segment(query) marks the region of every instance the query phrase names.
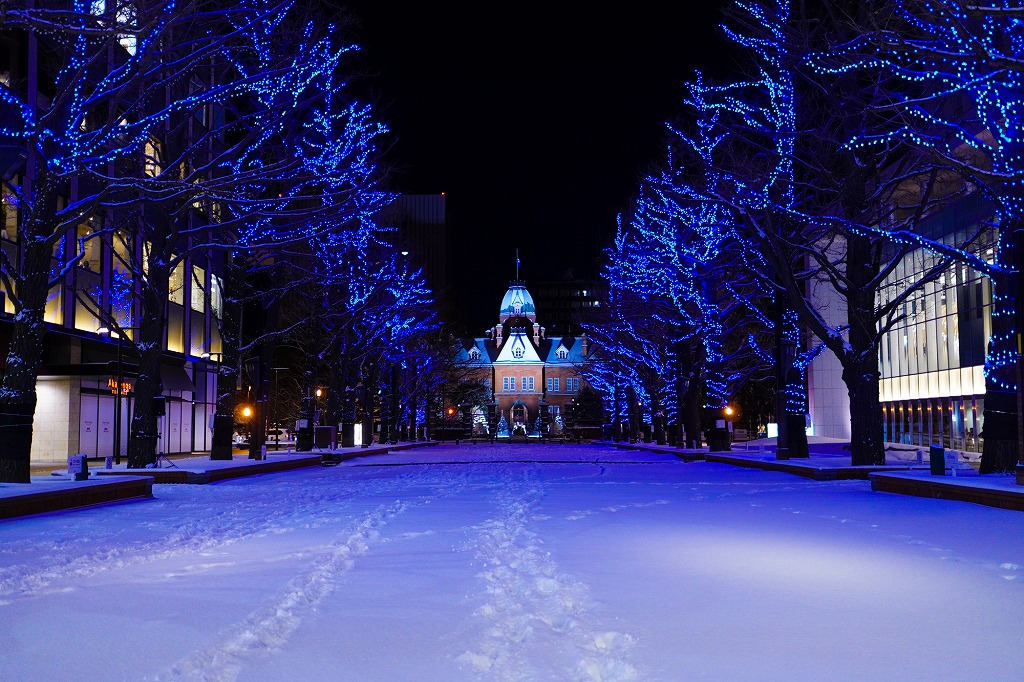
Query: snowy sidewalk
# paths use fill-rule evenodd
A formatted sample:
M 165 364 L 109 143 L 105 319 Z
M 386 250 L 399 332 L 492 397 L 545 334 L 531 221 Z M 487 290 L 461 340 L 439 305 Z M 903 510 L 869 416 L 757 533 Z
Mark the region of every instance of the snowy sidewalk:
M 673 454 L 686 461 L 704 461 L 792 474 L 821 481 L 862 479 L 869 480 L 874 491 L 969 502 L 1010 510 L 1024 511 L 1024 485 L 1019 484 L 1014 474 L 980 474 L 961 457 L 956 468 L 946 467 L 944 475 L 932 475 L 926 454 L 923 461 L 918 461 L 917 452 L 923 449 L 887 443 L 885 466 L 853 466 L 844 442 L 831 439 L 817 439 L 810 441 L 810 457 L 782 460 L 776 459 L 774 439 L 735 444 L 733 451 L 711 452 L 706 448 L 684 450 L 672 446 L 647 443 L 608 442 L 603 444 L 620 448 Z
M 402 458 L 400 464 L 425 463 L 465 464 L 483 461 L 498 463 L 538 461 L 554 464 L 581 461 L 629 463 L 629 456 L 616 457 L 615 452 L 644 451 L 687 462 L 698 461 L 787 473 L 819 481 L 869 480 L 873 491 L 968 502 L 1024 512 L 1024 488 L 1011 473 L 980 475 L 965 463 L 941 476 L 931 474 L 927 461 L 918 463 L 915 449 L 897 448 L 887 449 L 887 463 L 883 466 L 852 466 L 840 442 L 812 441 L 810 458 L 781 460 L 775 459 L 773 442 L 754 441 L 727 452 L 709 452 L 707 448 L 686 450 L 649 443 L 595 443 L 606 448 L 581 448 L 472 444 L 438 449 L 442 457 Z M 322 452 L 307 452 L 272 452 L 266 460 L 253 460 L 238 454 L 230 460 L 210 460 L 208 455 L 178 458 L 158 469 L 128 469 L 125 464 L 108 469 L 91 469 L 89 480 L 75 481 L 72 475 L 33 476 L 31 484 L 0 484 L 0 519 L 100 504 L 113 501 L 152 497 L 153 483 L 203 484 L 243 476 L 250 476 L 320 465 Z M 431 441 L 338 449 L 333 452 L 349 465 L 386 466 L 398 464 L 388 453 L 439 444 Z
M 63 468 L 46 475 L 32 476 L 29 484 L 0 483 L 0 519 L 71 509 L 124 500 L 151 498 L 153 484 L 205 484 L 233 478 L 279 472 L 320 465 L 324 451 L 317 449 L 309 452 L 270 452 L 265 460 L 256 460 L 236 453 L 230 460 L 213 460 L 207 455 L 169 458 L 161 456 L 158 468 L 129 469 L 126 463 L 106 468 L 90 468 L 88 480 L 77 480 Z M 343 460 L 385 454 L 390 451 L 437 444 L 428 442 L 376 445 L 365 447 L 338 448 L 330 452 Z

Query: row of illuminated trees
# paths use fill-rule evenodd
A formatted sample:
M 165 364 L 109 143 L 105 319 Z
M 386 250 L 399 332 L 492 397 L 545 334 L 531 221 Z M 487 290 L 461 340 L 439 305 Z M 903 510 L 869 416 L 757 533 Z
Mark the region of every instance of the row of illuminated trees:
M 2 175 L 4 202 L 16 216 L 17 249 L 0 251 L 0 281 L 15 310 L 0 392 L 0 481 L 28 482 L 37 378 L 42 360 L 48 300 L 62 287 L 75 286 L 74 296 L 97 322 L 128 342 L 138 367 L 128 453 L 130 467 L 144 467 L 155 462 L 158 436 L 156 398 L 162 394 L 160 370 L 176 273 L 211 272 L 209 281 L 191 284 L 216 300 L 215 331 L 200 350 L 216 363 L 218 386 L 212 457 L 230 458 L 237 388 L 244 379 L 254 384 L 263 411 L 278 346 L 295 346 L 299 392 L 304 395 L 325 384 L 355 385 L 379 366 L 433 360 L 416 348 L 416 337 L 435 326 L 431 297 L 420 272 L 409 267 L 393 247 L 388 228 L 374 218 L 392 200 L 382 159 L 388 131 L 349 83 L 356 46 L 347 43 L 342 27 L 327 24 L 304 4 L 283 0 L 246 0 L 226 5 L 195 0 L 74 0 L 46 3 L 16 1 L 2 3 L 0 39 L 25 62 L 0 84 L 0 148 L 21 150 L 22 167 Z M 94 286 L 77 286 L 74 270 L 90 263 L 99 250 L 109 266 Z
M 635 394 L 651 415 L 667 414 L 684 426 L 687 440 L 751 382 L 775 381 L 781 453 L 805 455 L 806 367 L 824 350 L 836 356 L 849 394 L 852 464 L 884 464 L 883 421 L 879 395 L 879 346 L 886 333 L 904 320 L 908 303 L 953 267 L 966 266 L 991 279 L 995 294 L 987 361 L 982 472 L 1012 471 L 1019 461 L 1018 277 L 1024 173 L 1021 97 L 1024 68 L 1024 9 L 1017 3 L 976 4 L 949 0 L 824 1 L 754 0 L 729 6 L 722 27 L 737 61 L 733 75 L 714 79 L 698 73 L 686 86 L 682 112 L 666 126 L 665 155 L 642 179 L 630 208 L 623 212 L 615 244 L 606 251 L 604 319 L 592 321 L 588 330 L 604 351 L 603 362 L 593 364 L 593 384 Z M 982 196 L 991 218 L 940 233 L 930 228 L 943 213 L 956 219 L 956 203 L 968 195 Z M 929 266 L 879 296 L 900 263 L 920 250 L 930 251 Z M 994 234 L 998 236 L 992 258 L 979 247 Z

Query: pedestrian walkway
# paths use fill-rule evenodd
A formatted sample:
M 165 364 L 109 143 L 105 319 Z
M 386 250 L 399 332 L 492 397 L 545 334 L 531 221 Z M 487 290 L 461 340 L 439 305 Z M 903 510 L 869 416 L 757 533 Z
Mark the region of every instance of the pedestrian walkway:
M 272 473 L 321 464 L 325 452 L 330 452 L 333 458 L 342 460 L 384 454 L 390 451 L 438 444 L 435 441 L 350 447 L 324 451 L 297 452 L 292 450 L 268 452 L 266 459 L 250 459 L 248 453 L 236 450 L 230 460 L 211 460 L 208 452 L 159 457 L 158 468 L 129 469 L 125 460 L 108 468 L 90 468 L 87 478 L 80 480 L 64 466 L 53 464 L 33 465 L 31 484 L 0 483 L 0 519 L 57 511 L 119 501 L 152 497 L 153 484 L 205 484 L 239 477 Z
M 811 438 L 809 458 L 776 459 L 774 438 L 733 445 L 731 451 L 711 452 L 707 448 L 685 449 L 651 443 L 634 443 L 593 441 L 595 445 L 668 454 L 687 462 L 702 461 L 781 472 L 821 481 L 858 479 L 870 481 L 872 491 L 970 502 L 1009 510 L 1024 511 L 1024 488 L 1013 474 L 978 474 L 973 462 L 960 453 L 954 466 L 945 467 L 943 475 L 932 474 L 926 450 L 899 444 L 887 444 L 885 466 L 851 466 L 847 441 Z M 115 465 L 110 469 L 92 469 L 87 480 L 77 480 L 64 469 L 53 466 L 34 468 L 31 484 L 0 484 L 0 519 L 74 508 L 116 501 L 151 497 L 154 483 L 203 484 L 243 476 L 263 474 L 322 464 L 324 451 L 309 452 L 280 451 L 268 453 L 266 460 L 249 459 L 248 454 L 237 450 L 231 460 L 210 460 L 208 452 L 161 458 L 159 469 L 128 469 L 126 464 Z M 436 441 L 341 448 L 331 451 L 332 458 L 341 460 L 385 454 L 391 451 L 437 445 Z
M 958 452 L 955 466 L 944 466 L 942 475 L 932 474 L 927 449 L 903 444 L 886 444 L 886 465 L 872 466 L 852 466 L 848 441 L 820 438 L 809 438 L 809 458 L 776 459 L 774 438 L 735 444 L 729 452 L 710 452 L 708 448 L 682 449 L 672 446 L 646 443 L 604 442 L 610 446 L 674 454 L 685 461 L 698 460 L 793 474 L 816 480 L 869 480 L 873 491 L 969 502 L 1024 512 L 1024 485 L 1019 484 L 1015 474 L 979 474 L 976 469 L 977 459 Z

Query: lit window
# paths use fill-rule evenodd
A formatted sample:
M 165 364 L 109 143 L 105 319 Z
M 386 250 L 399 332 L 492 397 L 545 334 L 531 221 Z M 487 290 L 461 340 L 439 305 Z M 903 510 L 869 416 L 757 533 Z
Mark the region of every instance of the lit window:
M 15 238 L 17 234 L 18 214 L 18 205 L 15 197 L 3 192 L 0 196 L 0 237 L 6 240 L 11 240 Z M 13 182 L 18 182 L 17 177 Z
M 125 3 L 115 9 L 115 23 L 133 32 L 118 33 L 118 41 L 130 55 L 135 55 L 137 47 L 137 37 L 133 31 L 137 18 L 137 9 L 132 3 Z M 92 0 L 88 12 L 94 16 L 101 17 L 106 14 L 108 10 L 106 0 Z
M 560 359 L 567 359 L 568 351 L 564 347 L 560 346 L 556 352 L 556 357 Z
M 76 238 L 78 250 L 78 255 L 80 256 L 79 265 L 84 269 L 89 271 L 98 273 L 100 270 L 100 250 L 99 243 L 94 234 L 95 218 L 90 218 L 87 222 L 77 226 L 76 231 Z
M 523 384 L 524 390 L 531 391 L 535 391 L 535 379 L 533 376 L 529 376 L 523 378 Z
M 205 312 L 205 272 L 203 269 L 193 266 L 192 270 L 193 274 L 190 290 L 191 293 L 190 298 L 192 310 L 202 313 Z
M 516 381 L 515 377 L 509 377 L 509 387 L 511 391 L 515 391 L 516 389 Z
M 211 279 L 210 304 L 213 315 L 218 319 L 222 318 L 223 305 L 222 282 L 221 278 L 214 276 Z
M 161 173 L 162 167 L 159 142 L 151 138 L 145 143 L 144 150 L 144 173 L 149 177 L 155 177 Z
M 173 303 L 180 305 L 184 305 L 184 290 L 185 270 L 183 261 L 179 263 L 172 271 L 169 277 L 168 290 L 168 299 Z

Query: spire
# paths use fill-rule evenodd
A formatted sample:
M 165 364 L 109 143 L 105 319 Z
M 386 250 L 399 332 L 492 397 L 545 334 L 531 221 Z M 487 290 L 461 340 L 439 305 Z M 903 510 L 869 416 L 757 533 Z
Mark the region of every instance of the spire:
M 518 247 L 516 250 L 516 281 L 518 282 L 520 278 L 519 279 L 520 260 Z

